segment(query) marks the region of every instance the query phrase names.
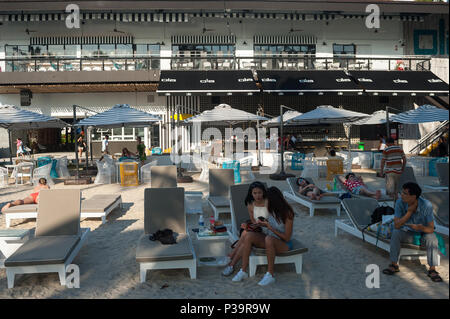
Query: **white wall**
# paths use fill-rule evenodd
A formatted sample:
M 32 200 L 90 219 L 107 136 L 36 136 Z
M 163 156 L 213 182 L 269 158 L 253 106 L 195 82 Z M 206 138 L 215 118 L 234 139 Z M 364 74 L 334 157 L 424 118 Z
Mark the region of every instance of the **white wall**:
M 378 33 L 365 27 L 365 19 L 340 19 L 328 21 L 328 25 L 323 21 L 298 21 L 267 19 L 230 19 L 230 28 L 226 26 L 227 20 L 222 18 L 190 18 L 190 22 L 164 23 L 153 22 L 149 23 L 133 23 L 117 22 L 117 29 L 129 33 L 135 37 L 135 43 L 151 43 L 164 42 L 165 45 L 161 47 L 161 55 L 170 56 L 171 44 L 170 40 L 172 35 L 202 35 L 203 21 L 205 21 L 205 27 L 214 31 L 205 33 L 205 35 L 235 35 L 237 39 L 236 54 L 241 56 L 248 55 L 253 48 L 253 35 L 316 36 L 318 40 L 317 47 L 318 56 L 332 56 L 332 43 L 357 44 L 357 55 L 402 55 L 402 46 L 395 50 L 395 46 L 402 37 L 402 25 L 400 21 L 381 21 L 381 28 Z M 18 44 L 29 45 L 29 37 L 50 36 L 71 36 L 124 35 L 120 33 L 114 33 L 115 23 L 111 21 L 95 21 L 89 20 L 79 29 L 66 29 L 64 21 L 36 22 L 28 22 L 28 24 L 20 22 L 4 22 L 0 39 L 0 54 L 5 51 L 4 44 Z M 298 32 L 289 33 L 290 28 L 303 30 Z M 24 31 L 27 29 L 36 31 L 29 35 Z M 246 41 L 247 45 L 242 44 Z

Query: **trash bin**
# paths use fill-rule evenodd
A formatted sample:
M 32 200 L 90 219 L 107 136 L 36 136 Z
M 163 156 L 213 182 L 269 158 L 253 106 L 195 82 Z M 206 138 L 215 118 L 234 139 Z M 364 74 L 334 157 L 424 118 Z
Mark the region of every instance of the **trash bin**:
M 364 146 L 366 144 L 363 142 L 359 142 L 358 147 L 359 150 L 364 150 Z

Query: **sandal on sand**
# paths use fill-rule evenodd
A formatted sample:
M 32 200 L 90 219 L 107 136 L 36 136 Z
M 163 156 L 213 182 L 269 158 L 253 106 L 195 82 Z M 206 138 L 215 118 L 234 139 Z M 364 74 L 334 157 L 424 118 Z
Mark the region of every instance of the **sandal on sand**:
M 429 270 L 428 272 L 428 276 L 430 277 L 433 282 L 441 282 L 443 281 L 441 277 L 440 278 L 439 273 L 434 270 Z
M 391 263 L 388 267 L 389 268 L 384 269 L 383 272 L 384 274 L 389 275 L 394 275 L 395 273 L 400 271 L 399 268 L 399 266 L 397 266 Z

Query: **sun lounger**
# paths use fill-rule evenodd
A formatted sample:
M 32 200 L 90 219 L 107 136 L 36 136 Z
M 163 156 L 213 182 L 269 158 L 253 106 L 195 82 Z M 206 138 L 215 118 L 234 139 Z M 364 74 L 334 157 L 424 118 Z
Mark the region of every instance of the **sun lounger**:
M 444 235 L 449 236 L 449 191 L 439 191 L 437 192 L 429 192 L 421 194 L 423 197 L 431 202 L 433 206 L 434 217 L 435 221 L 435 231 Z
M 115 208 L 120 207 L 122 202 L 121 195 L 107 194 L 97 194 L 87 200 L 83 200 L 81 204 L 81 218 L 101 218 L 103 225 L 106 221 L 106 218 L 110 212 L 112 212 Z
M 208 202 L 214 212 L 214 216 L 215 220 L 219 220 L 219 213 L 230 213 L 229 192 L 229 187 L 234 184 L 234 169 L 209 169 L 209 191 Z
M 172 165 L 168 166 L 151 166 L 151 188 L 173 188 L 177 187 L 177 170 L 176 166 Z
M 32 233 L 34 234 L 34 230 L 26 229 L 8 229 L 6 230 L 0 230 L 0 251 L 3 256 L 2 258 L 0 254 L 0 268 L 4 268 L 4 263 L 5 259 L 12 255 L 15 251 L 27 241 Z
M 239 237 L 239 231 L 241 223 L 242 223 L 249 219 L 248 211 L 245 205 L 245 200 L 250 184 L 241 184 L 239 185 L 234 185 L 230 186 L 230 203 L 232 219 L 232 234 L 233 240 L 237 240 Z M 277 255 L 275 259 L 275 264 L 279 264 L 294 263 L 297 274 L 301 274 L 302 270 L 302 255 L 308 251 L 299 241 L 294 238 L 292 239 L 293 249 L 281 254 Z M 267 265 L 267 257 L 265 249 L 259 248 L 253 248 L 249 260 L 249 276 L 255 276 L 257 265 Z
M 81 218 L 102 218 L 102 224 L 106 222 L 106 218 L 111 211 L 118 207 L 120 207 L 122 202 L 121 195 L 107 194 L 98 194 L 88 199 L 82 200 L 81 213 Z M 28 205 L 20 205 L 11 207 L 4 212 L 6 224 L 6 227 L 9 228 L 13 219 L 24 219 L 31 218 L 36 219 L 37 215 L 37 204 L 30 204 Z
M 147 270 L 160 269 L 171 269 L 188 268 L 189 270 L 191 279 L 196 279 L 196 257 L 190 237 L 186 229 L 186 216 L 184 208 L 184 188 L 149 188 L 145 189 L 144 206 L 144 233 L 139 240 L 136 252 L 136 260 L 140 266 L 140 283 L 145 282 Z M 151 241 L 148 236 L 166 228 L 171 229 L 176 235 L 176 244 L 170 245 L 164 245 L 159 241 Z
M 290 191 L 284 191 L 283 194 L 286 198 L 290 199 L 300 204 L 309 208 L 311 218 L 313 216 L 316 209 L 335 209 L 337 213 L 337 216 L 340 216 L 341 206 L 341 202 L 337 196 L 325 196 L 318 200 L 313 200 L 306 196 L 298 194 L 298 187 L 296 183 L 296 177 L 287 178 L 287 182 L 289 186 Z M 311 179 L 305 178 L 308 182 L 308 183 L 312 183 Z
M 424 185 L 425 189 L 426 188 L 434 190 L 441 190 L 448 191 L 449 181 L 449 163 L 436 163 L 436 170 L 438 175 L 440 186 Z
M 349 219 L 339 219 L 335 220 L 335 235 L 337 238 L 338 232 L 338 228 L 358 238 L 363 239 L 362 231 L 367 225 L 371 223 L 371 215 L 375 209 L 380 205 L 374 198 L 347 198 L 342 200 L 342 205 Z M 411 256 L 421 257 L 426 256 L 426 251 L 425 247 L 403 243 L 400 250 L 400 257 L 408 258 Z M 377 238 L 376 233 L 366 230 L 364 232 L 364 240 L 369 243 L 377 246 L 386 251 L 390 252 L 390 239 L 386 239 L 381 237 Z M 438 260 L 439 265 L 440 260 Z
M 364 195 L 357 195 L 350 192 L 350 191 L 345 185 L 342 181 L 342 180 L 345 180 L 345 177 L 341 175 L 336 175 L 335 178 L 341 189 L 350 193 L 353 198 L 359 198 L 363 199 L 368 198 L 372 198 Z M 376 201 L 383 203 L 391 202 L 393 207 L 394 198 L 386 194 L 381 194 L 381 197 Z
M 90 228 L 80 229 L 81 191 L 74 189 L 62 190 L 58 190 L 41 190 L 38 211 L 35 236 L 26 242 L 9 257 L 5 261 L 5 265 L 8 284 L 8 288 L 14 288 L 15 274 L 58 272 L 61 285 L 66 285 L 66 267 L 71 264 L 86 240 Z

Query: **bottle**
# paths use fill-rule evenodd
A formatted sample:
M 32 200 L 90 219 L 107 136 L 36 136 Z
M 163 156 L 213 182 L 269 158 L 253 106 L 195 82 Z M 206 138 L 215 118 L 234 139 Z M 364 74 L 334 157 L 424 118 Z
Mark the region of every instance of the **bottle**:
M 215 221 L 214 216 L 210 216 L 209 220 L 212 227 L 213 226 L 214 226 Z
M 198 222 L 199 226 L 203 227 L 204 225 L 204 220 L 203 215 L 200 215 L 199 220 Z
M 336 191 L 337 189 L 337 184 L 336 177 L 334 178 L 333 191 Z

